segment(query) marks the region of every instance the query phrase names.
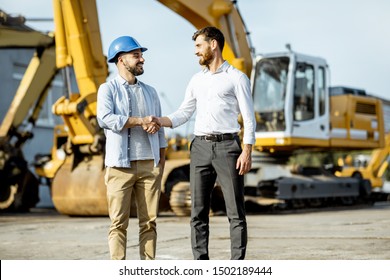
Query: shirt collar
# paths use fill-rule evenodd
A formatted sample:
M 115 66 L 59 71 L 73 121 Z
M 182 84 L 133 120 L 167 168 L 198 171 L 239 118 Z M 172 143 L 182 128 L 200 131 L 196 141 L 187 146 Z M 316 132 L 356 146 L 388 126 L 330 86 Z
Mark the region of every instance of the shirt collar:
M 125 85 L 133 86 L 135 85 L 139 86 L 139 81 L 136 77 L 135 80 L 135 84 L 133 85 L 128 84 L 127 80 L 122 77 L 121 75 L 117 74 L 117 75 L 116 79 L 118 80 L 120 84 Z
M 228 68 L 231 65 L 225 60 L 219 67 L 215 73 L 224 72 L 222 71 L 226 72 Z M 208 67 L 204 67 L 203 72 L 204 73 L 210 72 L 209 68 Z

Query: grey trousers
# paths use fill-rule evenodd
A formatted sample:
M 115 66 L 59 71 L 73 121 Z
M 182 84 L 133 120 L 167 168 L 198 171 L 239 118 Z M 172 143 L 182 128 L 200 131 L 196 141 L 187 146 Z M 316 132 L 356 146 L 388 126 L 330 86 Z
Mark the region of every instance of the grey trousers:
M 192 206 L 191 217 L 191 240 L 193 255 L 195 260 L 209 259 L 209 215 L 211 195 L 217 176 L 218 181 L 221 186 L 226 206 L 227 215 L 230 226 L 231 252 L 231 259 L 244 259 L 245 257 L 247 242 L 247 228 L 244 199 L 244 177 L 238 174 L 236 167 L 237 160 L 242 151 L 238 135 L 235 139 L 216 142 L 211 142 L 195 137 L 191 145 L 190 181 Z

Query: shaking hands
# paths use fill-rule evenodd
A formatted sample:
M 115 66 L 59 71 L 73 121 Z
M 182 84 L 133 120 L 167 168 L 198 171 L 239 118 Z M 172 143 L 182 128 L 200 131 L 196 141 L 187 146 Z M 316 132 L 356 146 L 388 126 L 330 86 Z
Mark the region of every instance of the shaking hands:
M 153 134 L 155 133 L 161 128 L 161 124 L 160 119 L 154 116 L 148 116 L 142 118 L 142 125 L 141 125 L 145 132 Z

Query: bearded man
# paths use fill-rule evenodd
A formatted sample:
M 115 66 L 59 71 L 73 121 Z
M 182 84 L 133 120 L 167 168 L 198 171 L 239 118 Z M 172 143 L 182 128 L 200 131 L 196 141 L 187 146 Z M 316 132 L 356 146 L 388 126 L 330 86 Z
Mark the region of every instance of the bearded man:
M 126 260 L 127 228 L 129 223 L 131 200 L 131 196 L 135 195 L 139 225 L 139 253 L 142 260 L 155 260 L 157 234 L 156 227 L 161 186 L 161 180 L 165 162 L 165 149 L 167 145 L 164 133 L 156 116 L 161 116 L 161 107 L 159 98 L 155 88 L 140 81 L 136 77 L 144 73 L 143 65 L 145 61 L 143 54 L 147 49 L 139 44 L 132 36 L 121 36 L 111 43 L 108 53 L 108 62 L 113 63 L 117 66 L 118 72 L 117 76 L 99 87 L 97 105 L 97 119 L 99 124 L 104 130 L 106 138 L 105 163 L 106 168 L 105 181 L 107 188 L 108 210 L 111 221 L 108 238 L 111 259 Z
M 187 122 L 196 110 L 194 133 L 195 137 L 191 144 L 190 182 L 192 207 L 191 212 L 191 240 L 193 255 L 195 260 L 209 259 L 209 216 L 211 192 L 218 176 L 218 182 L 221 186 L 226 206 L 226 212 L 230 226 L 231 250 L 231 259 L 245 259 L 247 244 L 247 227 L 244 200 L 244 176 L 251 168 L 251 161 L 252 146 L 255 141 L 255 120 L 250 82 L 247 76 L 223 59 L 222 52 L 224 45 L 224 36 L 220 30 L 214 27 L 206 27 L 195 32 L 192 38 L 195 42 L 195 53 L 199 58 L 200 65 L 204 66 L 202 70 L 193 76 L 187 87 L 184 100 L 177 111 L 165 117 L 160 118 L 161 126 L 174 128 Z M 244 130 L 242 147 L 238 134 L 241 128 L 238 119 L 239 114 L 242 115 Z

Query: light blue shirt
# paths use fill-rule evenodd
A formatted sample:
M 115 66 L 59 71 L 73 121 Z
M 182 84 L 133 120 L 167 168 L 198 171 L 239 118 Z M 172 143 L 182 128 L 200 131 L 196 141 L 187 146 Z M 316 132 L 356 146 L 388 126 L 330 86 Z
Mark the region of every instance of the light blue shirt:
M 128 118 L 132 115 L 130 103 L 131 102 L 127 87 L 129 86 L 126 80 L 118 74 L 115 78 L 101 85 L 98 90 L 97 111 L 97 119 L 99 124 L 104 130 L 106 138 L 106 145 L 105 166 L 110 167 L 130 167 L 130 137 L 129 128 L 124 128 Z M 161 104 L 156 90 L 152 87 L 140 81 L 136 81 L 143 91 L 146 106 L 145 111 L 147 116 L 151 115 L 161 117 Z M 163 127 L 156 134 L 147 134 L 151 148 L 155 166 L 157 166 L 160 160 L 160 149 L 167 147 Z
M 256 124 L 249 78 L 241 71 L 235 68 L 226 61 L 217 69 L 215 73 L 210 72 L 207 67 L 193 76 L 187 87 L 184 100 L 178 110 L 168 116 L 172 123 L 172 128 L 179 126 L 189 120 L 195 111 L 197 111 L 197 115 L 195 120 L 194 135 L 199 136 L 210 134 L 237 133 L 240 131 L 240 125 L 238 121 L 238 117 L 241 112 L 244 129 L 243 144 L 255 144 L 255 130 Z

